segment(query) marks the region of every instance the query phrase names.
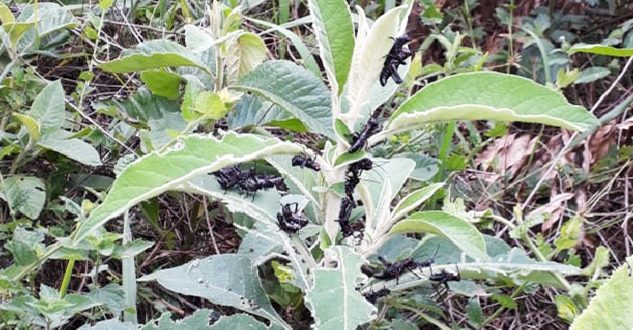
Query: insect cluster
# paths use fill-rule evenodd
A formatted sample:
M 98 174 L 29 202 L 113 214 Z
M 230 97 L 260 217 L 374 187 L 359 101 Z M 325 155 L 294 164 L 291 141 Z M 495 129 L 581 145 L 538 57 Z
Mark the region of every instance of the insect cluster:
M 447 272 L 444 268 L 440 273 L 433 273 L 431 266 L 434 262 L 435 255 L 437 254 L 437 249 L 433 257 L 422 261 L 415 261 L 413 258 L 409 257 L 399 261 L 391 262 L 387 260 L 383 257 L 379 255 L 378 259 L 382 265 L 381 266 L 369 265 L 365 265 L 360 269 L 366 276 L 382 280 L 396 280 L 396 286 L 401 276 L 409 272 L 419 279 L 421 279 L 414 271 L 422 268 L 429 267 L 429 274 L 428 278 L 430 282 L 435 282 L 445 287 L 449 291 L 448 282 L 460 281 L 461 277 L 458 268 L 456 273 Z M 363 294 L 368 301 L 373 304 L 380 298 L 386 296 L 391 292 L 388 289 L 384 288 L 375 292 L 370 290 L 368 293 Z
M 397 71 L 400 65 L 405 63 L 407 58 L 414 54 L 409 49 L 404 47 L 413 40 L 406 34 L 393 39 L 394 43 L 389 52 L 386 56 L 380 76 L 380 82 L 383 87 L 386 85 L 390 77 L 398 84 L 402 83 L 402 79 L 399 75 Z
M 254 169 L 244 171 L 237 166 L 231 166 L 212 173 L 216 177 L 219 184 L 225 191 L 237 187 L 241 193 L 245 193 L 247 195 L 253 195 L 259 190 L 274 188 L 281 191 L 287 191 L 283 178 L 274 175 L 266 174 L 257 174 Z
M 212 173 L 216 178 L 219 185 L 225 190 L 229 190 L 235 188 L 241 193 L 254 196 L 257 191 L 274 188 L 282 192 L 288 191 L 282 177 L 269 174 L 257 174 L 255 169 L 243 170 L 236 166 L 230 166 Z M 279 228 L 288 233 L 295 233 L 307 225 L 308 221 L 306 217 L 301 214 L 298 209 L 298 203 L 287 203 L 281 205 L 281 210 L 277 213 L 277 217 Z M 300 154 L 293 157 L 292 162 L 292 166 L 297 166 L 311 169 L 315 171 L 320 171 L 320 166 L 314 158 L 310 158 L 304 154 Z M 291 207 L 294 206 L 294 211 Z

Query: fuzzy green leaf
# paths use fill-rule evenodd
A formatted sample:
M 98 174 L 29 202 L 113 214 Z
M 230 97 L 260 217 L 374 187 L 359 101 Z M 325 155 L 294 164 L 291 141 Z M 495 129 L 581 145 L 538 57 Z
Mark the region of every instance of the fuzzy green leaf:
M 584 131 L 599 124 L 597 118 L 581 106 L 571 105 L 560 93 L 522 77 L 492 72 L 474 72 L 455 75 L 430 84 L 422 89 L 402 104 L 393 114 L 385 130 L 370 139 L 372 144 L 394 134 L 418 128 L 430 122 L 457 120 L 481 120 L 514 121 L 545 124 L 578 131 Z
M 312 74 L 303 68 L 289 61 L 279 60 L 272 60 L 264 63 L 248 74 L 233 88 L 239 90 L 253 93 L 279 106 L 284 110 L 290 113 L 300 120 L 314 133 L 322 134 L 334 139 L 334 133 L 331 112 L 331 104 L 330 93 L 323 83 Z
M 575 319 L 571 326 L 570 330 L 593 329 L 629 329 L 633 323 L 633 278 L 631 275 L 631 264 L 633 264 L 633 257 L 629 257 L 626 264 L 621 265 L 603 285 L 596 291 L 596 295 L 592 298 L 588 306 L 579 317 Z
M 211 136 L 191 135 L 180 140 L 171 148 L 161 153 L 154 152 L 139 159 L 124 169 L 114 182 L 111 189 L 101 205 L 94 209 L 88 218 L 81 223 L 74 235 L 74 242 L 78 243 L 109 220 L 120 215 L 129 208 L 140 202 L 158 195 L 163 192 L 176 189 L 183 183 L 201 174 L 216 171 L 227 166 L 279 153 L 300 153 L 302 148 L 289 142 L 282 142 L 273 138 L 264 138 L 248 134 L 241 135 L 231 132 L 219 140 Z
M 480 232 L 473 225 L 462 219 L 441 211 L 424 211 L 415 213 L 408 218 L 399 222 L 391 229 L 390 234 L 407 233 L 432 233 L 446 238 L 458 247 L 465 253 L 471 257 L 485 261 L 489 259 L 487 254 L 484 240 Z
M 315 287 L 306 295 L 306 303 L 309 305 L 315 319 L 315 327 L 321 329 L 335 329 L 354 330 L 359 326 L 372 320 L 375 316 L 376 311 L 375 307 L 368 303 L 360 293 L 356 290 L 357 280 L 363 276 L 359 269 L 363 262 L 360 256 L 347 247 L 341 246 L 335 246 L 325 251 L 337 264 L 336 268 L 318 268 L 315 272 Z
M 348 78 L 354 47 L 354 28 L 352 22 L 351 14 L 348 3 L 342 0 L 308 0 L 308 6 L 313 18 L 313 24 L 319 47 L 320 54 L 324 64 L 331 85 L 336 87 L 336 92 L 340 94 Z
M 207 67 L 202 63 L 198 57 L 184 47 L 172 41 L 166 40 L 152 40 L 137 45 L 135 49 L 124 52 L 122 56 L 118 59 L 107 62 L 100 65 L 101 69 L 108 72 L 117 73 L 135 72 L 166 67 L 193 66 L 207 71 Z
M 95 148 L 90 144 L 79 139 L 75 138 L 71 138 L 72 133 L 64 130 L 58 130 L 44 135 L 38 144 L 41 147 L 52 150 L 80 163 L 90 166 L 98 166 L 102 165 L 99 154 Z
M 10 206 L 14 213 L 17 210 L 30 219 L 34 220 L 38 218 L 40 213 L 44 206 L 46 198 L 45 186 L 43 181 L 39 178 L 27 176 L 13 176 L 5 177 L 0 183 L 0 199 L 5 200 Z
M 58 80 L 47 85 L 36 97 L 32 105 L 29 114 L 38 122 L 41 133 L 58 130 L 63 125 L 65 118 L 65 109 L 64 92 L 60 80 Z
M 157 280 L 159 284 L 169 290 L 185 295 L 205 298 L 215 304 L 233 307 L 265 318 L 278 325 L 285 325 L 284 321 L 278 316 L 265 293 L 258 275 L 257 267 L 247 257 L 235 254 L 224 254 L 193 260 L 186 264 L 176 267 L 160 270 L 141 280 Z

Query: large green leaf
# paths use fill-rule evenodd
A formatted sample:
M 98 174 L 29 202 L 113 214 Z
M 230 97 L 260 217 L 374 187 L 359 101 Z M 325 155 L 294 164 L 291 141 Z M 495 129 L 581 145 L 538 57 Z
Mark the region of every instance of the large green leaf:
M 432 233 L 446 238 L 452 242 L 468 255 L 474 258 L 486 261 L 488 257 L 483 237 L 479 232 L 476 227 L 464 220 L 451 215 L 442 211 L 421 211 L 413 214 L 408 218 L 399 222 L 391 228 L 390 234 L 407 233 Z
M 248 161 L 278 153 L 300 153 L 302 148 L 289 142 L 283 142 L 273 138 L 264 138 L 247 134 L 241 135 L 231 132 L 219 140 L 211 136 L 192 135 L 177 141 L 176 145 L 162 153 L 154 152 L 143 157 L 126 167 L 113 184 L 111 189 L 101 205 L 94 209 L 88 218 L 81 223 L 74 236 L 74 243 L 79 242 L 109 220 L 120 215 L 126 210 L 134 205 L 171 189 L 175 189 L 181 184 L 199 175 L 210 172 L 238 163 Z
M 206 71 L 207 67 L 198 57 L 184 47 L 172 41 L 164 40 L 152 40 L 137 45 L 135 49 L 124 52 L 121 58 L 104 63 L 100 65 L 101 69 L 108 72 L 119 73 L 134 72 L 167 67 L 192 66 L 197 67 Z
M 347 247 L 341 246 L 334 246 L 325 251 L 327 257 L 336 262 L 336 268 L 318 268 L 315 272 L 315 286 L 306 296 L 306 302 L 310 307 L 315 320 L 315 327 L 319 329 L 338 329 L 353 330 L 375 318 L 376 309 L 364 299 L 362 295 L 356 290 L 357 280 L 363 276 L 359 269 L 363 263 L 360 256 Z
M 571 330 L 592 329 L 629 329 L 633 323 L 633 278 L 631 275 L 631 264 L 633 264 L 633 257 L 629 257 L 626 264 L 621 265 L 612 275 L 596 292 L 596 294 L 591 300 L 588 307 L 584 310 L 582 314 L 575 319 L 571 326 Z
M 484 236 L 487 251 L 490 257 L 489 261 L 477 261 L 467 256 L 463 257 L 461 248 L 457 247 L 453 242 L 438 236 L 426 240 L 410 255 L 419 261 L 435 256 L 431 272 L 435 274 L 444 270 L 454 273 L 459 271 L 465 285 L 469 279 L 484 279 L 489 280 L 494 279 L 498 282 L 513 283 L 518 286 L 529 282 L 563 288 L 558 278 L 553 275 L 558 274 L 565 276 L 576 276 L 581 274 L 582 270 L 576 267 L 554 262 L 540 262 L 530 258 L 523 250 L 516 248 L 511 248 L 502 240 L 489 236 Z M 419 286 L 428 286 L 430 270 L 417 271 L 418 278 L 412 274 L 402 275 L 397 286 L 395 280 L 386 282 L 380 281 L 373 288 L 380 289 L 386 286 L 398 290 L 410 289 Z M 455 291 L 463 285 L 459 282 L 451 282 L 450 287 Z M 472 290 L 459 290 L 461 294 L 473 295 Z M 398 235 L 393 239 L 402 240 Z M 381 250 L 381 255 L 385 252 Z M 464 285 L 465 289 L 469 286 Z
M 71 138 L 72 133 L 64 130 L 58 130 L 44 135 L 38 143 L 38 145 L 44 148 L 49 149 L 64 155 L 69 158 L 86 165 L 93 166 L 98 166 L 102 165 L 99 154 L 95 148 L 90 144 L 76 138 Z
M 580 53 L 589 53 L 593 54 L 610 56 L 619 57 L 628 57 L 633 56 L 633 48 L 616 48 L 611 46 L 607 46 L 598 44 L 588 44 L 580 43 L 572 46 L 568 51 L 569 54 Z
M 341 93 L 348 77 L 354 46 L 354 30 L 350 11 L 347 2 L 342 0 L 309 0 L 308 5 L 313 18 L 313 24 L 319 47 L 320 54 L 323 61 L 330 84 L 334 87 L 333 92 Z
M 322 82 L 303 68 L 289 61 L 279 60 L 272 60 L 264 63 L 244 77 L 234 88 L 240 90 L 254 93 L 278 105 L 302 121 L 313 133 L 319 133 L 334 139 L 332 124 L 330 93 Z
M 157 280 L 160 285 L 170 290 L 181 294 L 205 298 L 215 304 L 232 307 L 263 317 L 280 326 L 287 327 L 284 322 L 275 311 L 267 297 L 259 278 L 257 268 L 250 259 L 244 256 L 235 254 L 220 254 L 201 259 L 197 259 L 181 266 L 160 270 L 142 279 L 143 280 Z
M 6 201 L 11 207 L 14 213 L 17 210 L 29 218 L 34 220 L 38 218 L 41 211 L 45 203 L 46 197 L 45 187 L 43 181 L 39 178 L 27 176 L 13 176 L 5 177 L 0 183 L 0 198 Z
M 60 80 L 58 80 L 47 85 L 36 97 L 31 107 L 30 114 L 37 122 L 39 124 L 40 130 L 43 133 L 60 129 L 64 122 L 65 116 L 65 109 L 64 92 Z
M 598 124 L 597 118 L 582 107 L 569 104 L 562 94 L 525 78 L 493 72 L 474 72 L 461 74 L 449 77 L 428 85 L 406 101 L 394 112 L 385 130 L 370 139 L 370 143 L 374 143 L 396 133 L 417 128 L 429 122 L 453 120 L 482 120 L 515 121 L 546 124 L 573 130 L 583 131 Z

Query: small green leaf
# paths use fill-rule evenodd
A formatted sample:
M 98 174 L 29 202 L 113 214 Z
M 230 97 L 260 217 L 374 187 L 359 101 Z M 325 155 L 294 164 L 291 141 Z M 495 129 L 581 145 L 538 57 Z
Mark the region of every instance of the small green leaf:
M 583 269 L 583 274 L 591 277 L 595 276 L 599 276 L 602 271 L 602 268 L 606 267 L 609 263 L 610 259 L 610 250 L 603 246 L 599 246 L 596 250 L 594 254 L 594 258 L 588 266 Z
M 180 75 L 170 72 L 162 70 L 154 70 L 152 71 L 145 71 L 141 72 L 141 79 L 148 87 L 153 94 L 165 97 L 174 100 L 179 98 L 180 94 L 180 83 L 181 79 Z
M 135 49 L 124 52 L 121 58 L 104 63 L 100 65 L 101 69 L 108 72 L 119 73 L 134 72 L 167 67 L 194 66 L 206 71 L 207 67 L 202 63 L 198 57 L 182 46 L 172 41 L 164 40 L 151 40 L 137 45 Z
M 416 208 L 422 204 L 437 192 L 441 188 L 444 186 L 444 183 L 435 183 L 425 187 L 412 192 L 403 198 L 394 209 L 392 213 L 392 222 L 395 222 L 407 215 L 408 213 Z
M 577 78 L 581 75 L 580 71 L 576 68 L 570 71 L 566 70 L 562 68 L 557 72 L 557 76 L 556 83 L 559 89 L 560 88 L 564 88 L 570 85 L 575 82 Z
M 619 57 L 628 57 L 633 56 L 633 48 L 618 48 L 596 44 L 588 44 L 580 43 L 572 46 L 567 52 L 570 54 L 579 53 L 589 53 L 593 54 L 610 56 Z
M 574 82 L 574 84 L 581 84 L 588 83 L 602 79 L 610 75 L 611 71 L 605 67 L 599 67 L 590 67 L 583 70 L 581 74 Z
M 352 133 L 347 125 L 341 120 L 337 118 L 335 120 L 335 130 L 339 137 L 344 138 L 342 139 L 350 141 L 349 140 L 352 134 Z
M 508 309 L 515 309 L 517 308 L 517 304 L 513 299 L 511 296 L 503 294 L 494 294 L 490 297 L 502 306 Z
M 485 243 L 482 236 L 474 226 L 466 221 L 441 211 L 424 211 L 415 213 L 408 218 L 399 222 L 392 227 L 390 234 L 407 233 L 432 233 L 446 238 L 458 247 L 466 254 L 474 258 L 487 261 L 489 258 L 486 252 Z
M 38 141 L 41 136 L 39 124 L 34 118 L 30 116 L 17 113 L 12 114 L 12 116 L 19 121 L 26 130 L 27 130 L 32 141 Z
M 344 166 L 348 165 L 354 162 L 358 161 L 367 157 L 367 153 L 363 150 L 359 150 L 359 151 L 352 153 L 344 153 L 342 154 L 335 160 L 334 165 L 335 169 L 337 167 Z
M 583 218 L 577 215 L 572 218 L 563 224 L 561 231 L 554 242 L 557 252 L 559 252 L 570 249 L 577 245 L 580 241 L 582 232 Z
M 38 218 L 44 206 L 46 198 L 45 186 L 43 181 L 39 178 L 27 176 L 13 176 L 5 177 L 0 183 L 0 198 L 3 199 L 10 205 L 13 212 L 18 211 L 30 219 L 34 220 Z
M 112 5 L 114 1 L 115 0 L 99 0 L 99 4 L 98 7 L 103 11 L 107 11 Z
M 227 76 L 228 84 L 234 84 L 241 78 L 254 69 L 266 59 L 268 51 L 264 42 L 258 35 L 249 32 L 245 32 L 239 34 L 230 44 L 227 57 L 226 56 Z
M 555 302 L 557 309 L 559 317 L 568 322 L 572 322 L 579 312 L 578 308 L 575 305 L 570 297 L 563 295 L 557 295 L 555 298 Z
M 95 148 L 90 144 L 79 139 L 75 138 L 71 138 L 72 133 L 63 130 L 59 130 L 43 135 L 38 145 L 44 148 L 49 149 L 64 155 L 69 158 L 88 166 L 98 166 L 102 165 L 99 154 Z
M 47 85 L 36 97 L 31 107 L 29 114 L 38 122 L 41 132 L 44 133 L 57 130 L 63 125 L 65 118 L 65 108 L 64 93 L 60 79 Z

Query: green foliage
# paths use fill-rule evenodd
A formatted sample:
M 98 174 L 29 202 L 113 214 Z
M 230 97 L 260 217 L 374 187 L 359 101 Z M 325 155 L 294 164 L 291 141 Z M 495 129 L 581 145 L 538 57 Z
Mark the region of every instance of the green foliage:
M 571 329 L 583 329 L 601 327 L 612 329 L 627 327 L 633 322 L 632 318 L 633 314 L 633 281 L 631 277 L 631 265 L 633 258 L 628 258 L 626 263 L 620 266 L 611 276 L 596 292 L 585 311 L 575 319 L 571 326 Z
M 216 1 L 206 7 L 187 1 L 123 4 L 103 0 L 79 12 L 76 6 L 40 3 L 11 7 L 1 4 L 0 99 L 0 187 L 0 236 L 9 265 L 0 271 L 1 323 L 9 327 L 79 327 L 89 329 L 256 328 L 391 328 L 395 329 L 485 327 L 506 309 L 520 315 L 525 309 L 519 294 L 530 296 L 542 287 L 556 287 L 558 294 L 547 303 L 556 305 L 559 318 L 579 328 L 630 325 L 630 276 L 623 265 L 603 285 L 601 278 L 615 252 L 603 247 L 579 252 L 587 237 L 609 225 L 592 220 L 600 214 L 597 200 L 582 197 L 588 192 L 611 190 L 625 180 L 614 180 L 602 189 L 597 173 L 610 177 L 626 172 L 629 122 L 617 123 L 619 153 L 594 146 L 609 145 L 614 135 L 599 125 L 624 114 L 629 97 L 609 99 L 589 95 L 620 69 L 620 58 L 632 56 L 633 24 L 630 20 L 606 32 L 613 22 L 587 32 L 581 21 L 552 4 L 549 9 L 531 3 L 530 16 L 518 17 L 514 4 L 495 7 L 499 25 L 492 36 L 476 23 L 481 4 L 473 0 L 445 10 L 426 0 L 422 12 L 411 2 L 363 2 L 351 9 L 346 1 L 308 0 L 307 11 L 294 2 Z M 378 81 L 395 38 L 407 31 L 421 49 L 397 64 L 403 83 Z M 542 206 L 548 211 L 522 216 L 548 198 L 542 192 L 560 193 L 581 186 L 581 194 L 563 204 Z M 453 291 L 446 299 L 468 299 L 464 320 L 456 320 L 430 287 Z M 305 217 L 307 224 L 296 232 L 280 230 L 284 206 L 291 206 L 291 217 Z M 236 165 L 241 169 L 234 188 L 221 187 L 213 173 Z M 350 144 L 357 142 L 371 114 L 380 124 L 358 152 L 348 153 Z M 280 177 L 287 189 L 245 189 L 255 172 L 262 181 Z M 524 135 L 530 135 L 530 151 L 497 146 L 504 137 L 519 144 Z M 560 128 L 603 138 L 580 145 Z M 320 171 L 292 165 L 298 153 L 320 166 Z M 210 304 L 238 311 L 229 317 L 201 307 Z M 628 91 L 629 77 L 618 77 L 618 90 Z M 366 158 L 372 161 L 371 169 L 352 170 Z M 391 293 L 374 301 L 366 298 L 382 289 Z M 415 262 L 426 266 L 397 269 L 400 262 Z M 507 163 L 520 169 L 486 168 L 488 161 L 503 167 Z M 442 286 L 437 276 L 460 276 Z M 596 101 L 603 104 L 590 112 L 583 107 Z M 567 148 L 585 158 L 571 161 Z M 344 197 L 355 202 L 346 214 Z M 589 304 L 588 296 L 602 283 Z M 566 145 L 560 150 L 556 137 Z

